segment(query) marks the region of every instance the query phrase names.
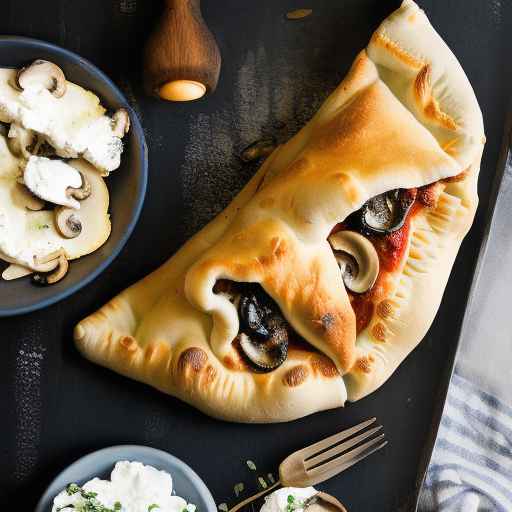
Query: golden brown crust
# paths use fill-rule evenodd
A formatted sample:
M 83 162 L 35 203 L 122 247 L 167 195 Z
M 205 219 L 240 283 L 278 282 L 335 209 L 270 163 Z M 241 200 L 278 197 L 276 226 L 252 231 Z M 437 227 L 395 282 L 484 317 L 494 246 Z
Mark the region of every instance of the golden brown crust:
M 481 115 L 469 83 L 456 60 L 412 0 L 406 0 L 401 8 L 382 23 L 366 50 L 358 55 L 349 73 L 308 124 L 284 146 L 278 147 L 232 204 L 159 269 L 118 296 L 98 312 L 81 322 L 75 330 L 75 341 L 85 357 L 189 402 L 208 414 L 233 421 L 258 422 L 286 421 L 357 399 L 381 385 L 420 340 L 435 315 L 457 248 L 471 223 L 477 203 L 476 184 L 484 136 Z M 374 304 L 368 324 L 356 336 L 356 318 L 327 238 L 334 227 L 373 196 L 395 188 L 414 188 L 440 181 L 440 185 L 426 207 L 412 219 L 402 260 L 378 280 L 373 292 Z M 236 308 L 214 285 L 221 280 L 259 283 L 275 301 L 296 332 L 311 344 L 311 351 L 291 346 L 285 363 L 268 374 L 254 374 L 240 358 L 234 342 L 240 330 Z M 470 168 L 462 181 L 442 182 Z

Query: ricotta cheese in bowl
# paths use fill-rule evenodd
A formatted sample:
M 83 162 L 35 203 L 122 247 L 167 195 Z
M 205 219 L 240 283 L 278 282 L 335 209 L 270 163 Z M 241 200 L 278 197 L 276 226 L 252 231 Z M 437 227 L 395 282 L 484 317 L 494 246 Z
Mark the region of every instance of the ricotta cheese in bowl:
M 309 500 L 317 494 L 317 490 L 313 487 L 300 488 L 294 487 L 285 487 L 275 491 L 266 498 L 260 512 L 303 512 Z
M 347 512 L 344 506 L 334 497 L 322 492 L 317 491 L 314 487 L 296 488 L 298 487 L 286 487 L 277 490 L 265 498 L 265 501 L 259 512 Z
M 123 147 L 122 139 L 130 127 L 129 115 L 125 109 L 119 109 L 110 116 L 95 94 L 67 80 L 59 67 L 48 61 L 36 60 L 29 66 L 20 70 L 0 68 L 0 259 L 11 265 L 1 274 L 4 279 L 13 279 L 34 273 L 33 282 L 40 284 L 52 284 L 66 276 L 70 261 L 95 251 L 109 239 L 111 229 L 110 218 L 108 213 L 109 195 L 104 179 L 120 166 Z
M 94 478 L 82 486 L 72 483 L 55 497 L 52 508 L 52 512 L 166 512 L 195 512 L 196 508 L 194 504 L 190 504 L 183 498 L 173 494 L 173 483 L 172 476 L 167 472 L 139 462 L 119 461 L 115 465 L 109 480 Z

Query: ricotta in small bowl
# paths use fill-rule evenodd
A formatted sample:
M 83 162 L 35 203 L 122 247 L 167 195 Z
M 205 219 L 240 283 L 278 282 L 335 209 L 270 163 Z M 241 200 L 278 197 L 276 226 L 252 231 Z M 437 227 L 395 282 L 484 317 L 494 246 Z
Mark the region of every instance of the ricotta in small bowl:
M 285 487 L 275 491 L 265 498 L 265 502 L 261 508 L 260 512 L 304 512 L 304 504 L 319 492 L 313 487 L 300 488 L 294 487 Z
M 167 472 L 139 462 L 119 461 L 115 465 L 109 480 L 103 480 L 97 477 L 90 480 L 82 486 L 72 483 L 56 496 L 53 502 L 52 512 L 195 512 L 196 506 L 188 503 L 184 498 L 173 495 L 173 483 L 172 476 Z

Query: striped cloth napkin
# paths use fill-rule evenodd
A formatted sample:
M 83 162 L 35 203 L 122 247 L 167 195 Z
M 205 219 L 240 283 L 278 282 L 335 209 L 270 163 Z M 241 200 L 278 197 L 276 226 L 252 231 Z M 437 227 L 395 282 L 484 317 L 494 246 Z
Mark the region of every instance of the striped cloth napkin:
M 422 493 L 420 511 L 455 511 L 460 512 L 499 511 L 508 512 L 512 511 L 512 409 L 458 374 L 457 369 L 452 379 L 438 434 L 437 440 Z
M 466 512 L 487 511 L 512 512 L 512 273 L 512 232 L 510 220 L 512 209 L 512 151 L 508 152 L 503 174 L 497 177 L 498 183 L 496 201 L 480 253 L 461 331 L 455 371 L 451 380 L 438 435 L 420 498 L 418 511 Z

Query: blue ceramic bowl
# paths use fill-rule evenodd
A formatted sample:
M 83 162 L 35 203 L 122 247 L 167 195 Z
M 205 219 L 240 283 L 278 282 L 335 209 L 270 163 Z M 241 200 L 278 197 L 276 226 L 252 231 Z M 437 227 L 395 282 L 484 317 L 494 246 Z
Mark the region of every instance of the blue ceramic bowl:
M 198 475 L 187 465 L 177 458 L 163 451 L 148 447 L 133 445 L 122 445 L 107 448 L 94 452 L 76 461 L 57 476 L 50 485 L 36 507 L 35 512 L 50 512 L 55 496 L 71 483 L 82 485 L 87 481 L 97 476 L 104 479 L 109 479 L 112 470 L 116 462 L 121 460 L 136 461 L 168 472 L 172 476 L 174 493 L 197 506 L 197 512 L 217 512 L 217 508 L 210 492 Z
M 120 168 L 113 172 L 106 182 L 110 192 L 110 212 L 112 216 L 112 231 L 109 239 L 101 248 L 89 255 L 72 262 L 69 273 L 62 281 L 47 287 L 37 287 L 32 285 L 28 277 L 8 282 L 0 280 L 0 317 L 20 314 L 46 307 L 71 295 L 97 277 L 117 256 L 129 238 L 139 217 L 143 203 L 147 184 L 148 166 L 147 149 L 143 131 L 138 118 L 117 86 L 101 71 L 88 61 L 69 51 L 49 43 L 22 37 L 0 36 L 0 67 L 21 67 L 39 58 L 54 62 L 63 69 L 66 78 L 97 94 L 108 109 L 127 108 L 131 119 L 131 129 L 124 139 L 125 147 Z

